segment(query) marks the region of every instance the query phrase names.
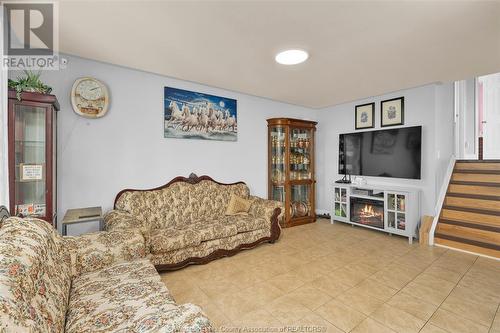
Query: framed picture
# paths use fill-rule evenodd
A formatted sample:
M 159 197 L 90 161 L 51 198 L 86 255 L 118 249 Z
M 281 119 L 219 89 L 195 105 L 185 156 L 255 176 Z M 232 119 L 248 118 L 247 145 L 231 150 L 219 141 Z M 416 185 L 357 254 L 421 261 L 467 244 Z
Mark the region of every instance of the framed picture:
M 20 181 L 30 181 L 43 180 L 43 165 L 39 164 L 27 164 L 21 163 L 20 166 Z
M 381 101 L 381 127 L 393 126 L 398 125 L 404 125 L 404 97 L 398 97 L 400 98 L 388 99 L 390 100 Z
M 164 138 L 193 139 L 212 140 L 227 141 L 237 141 L 237 101 L 233 99 L 196 92 L 168 87 L 164 87 Z
M 368 104 L 359 105 L 355 106 L 355 129 L 375 128 L 374 127 L 375 105 L 375 103 L 366 103 Z

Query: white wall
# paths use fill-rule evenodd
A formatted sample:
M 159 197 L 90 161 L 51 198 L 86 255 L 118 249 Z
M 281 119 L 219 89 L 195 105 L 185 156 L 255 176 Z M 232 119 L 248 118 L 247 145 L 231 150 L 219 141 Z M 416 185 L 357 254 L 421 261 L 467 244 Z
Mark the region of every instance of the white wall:
M 386 184 L 409 184 L 421 187 L 423 191 L 423 213 L 433 215 L 435 200 L 453 145 L 453 84 L 430 85 L 393 93 L 319 110 L 309 109 L 166 77 L 75 57 L 67 56 L 68 62 L 67 69 L 60 71 L 44 71 L 41 79 L 53 87 L 61 105 L 58 123 L 58 220 L 61 221 L 66 209 L 88 206 L 102 206 L 105 211 L 111 209 L 116 194 L 123 188 L 149 188 L 161 185 L 178 175 L 188 176 L 191 171 L 199 175 L 207 174 L 222 182 L 246 181 L 253 194 L 265 197 L 267 193 L 267 117 L 292 117 L 318 121 L 316 158 L 317 186 L 317 211 L 330 211 L 332 183 L 341 177 L 338 173 L 338 134 L 354 131 L 354 105 L 370 102 L 376 102 L 376 128 L 380 128 L 380 100 L 401 96 L 405 97 L 405 126 L 423 125 L 422 170 L 422 180 L 408 180 L 384 178 L 371 178 L 370 182 L 382 182 Z M 238 100 L 238 142 L 169 139 L 163 138 L 163 86 L 169 86 L 233 98 Z M 70 92 L 73 82 L 81 76 L 94 76 L 106 83 L 110 89 L 111 103 L 110 111 L 104 118 L 89 120 L 74 113 L 70 104 Z M 70 234 L 95 230 L 96 224 L 70 229 Z M 14 77 L 21 73 L 11 72 L 9 76 Z
M 58 122 L 58 220 L 61 221 L 66 209 L 89 206 L 102 206 L 105 211 L 111 209 L 116 193 L 125 188 L 148 188 L 160 186 L 179 175 L 187 176 L 192 172 L 201 175 L 206 174 L 221 182 L 246 181 L 254 195 L 267 196 L 267 118 L 287 116 L 304 119 L 315 120 L 317 111 L 309 109 L 157 75 L 75 57 L 67 56 L 68 62 L 67 69 L 60 71 L 44 71 L 41 77 L 53 90 L 61 105 Z M 169 86 L 237 99 L 238 117 L 238 142 L 230 142 L 195 140 L 167 139 L 163 137 L 163 92 L 165 86 Z M 101 80 L 107 84 L 111 95 L 110 111 L 101 119 L 88 119 L 78 116 L 72 109 L 70 102 L 70 92 L 73 82 L 81 76 L 90 76 Z M 88 230 L 85 226 L 77 232 Z M 14 77 L 20 73 L 9 73 Z
M 400 185 L 408 185 L 420 187 L 423 191 L 422 200 L 422 214 L 434 215 L 434 208 L 437 190 L 444 175 L 443 166 L 448 161 L 453 149 L 453 84 L 436 85 L 432 84 L 421 87 L 401 91 L 365 99 L 328 108 L 321 110 L 319 115 L 318 146 L 317 152 L 321 161 L 318 173 L 321 177 L 318 183 L 318 200 L 317 209 L 330 211 L 333 198 L 332 192 L 333 182 L 343 177 L 338 174 L 338 144 L 339 134 L 344 133 L 354 132 L 354 113 L 355 105 L 371 102 L 375 102 L 375 129 L 380 129 L 380 101 L 401 96 L 405 97 L 405 126 L 422 126 L 422 180 L 413 180 L 375 177 L 366 177 L 369 183 L 378 183 Z

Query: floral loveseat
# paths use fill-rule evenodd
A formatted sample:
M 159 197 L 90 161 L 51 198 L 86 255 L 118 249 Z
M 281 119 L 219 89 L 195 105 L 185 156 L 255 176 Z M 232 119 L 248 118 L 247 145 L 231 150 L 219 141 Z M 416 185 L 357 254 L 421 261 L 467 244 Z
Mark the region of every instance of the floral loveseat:
M 0 332 L 190 332 L 211 331 L 210 323 L 197 306 L 190 304 L 176 305 L 152 264 L 145 256 L 144 238 L 139 230 L 131 230 L 92 233 L 77 237 L 62 237 L 47 222 L 36 219 L 23 219 L 12 217 L 2 222 L 0 229 Z
M 114 209 L 105 215 L 105 225 L 108 230 L 121 230 L 129 228 L 140 228 L 145 235 L 151 256 L 151 260 L 158 270 L 178 269 L 190 264 L 203 263 L 222 257 L 232 255 L 243 249 L 249 249 L 263 242 L 273 242 L 279 238 L 280 232 L 279 220 L 282 206 L 281 202 L 266 200 L 249 195 L 249 188 L 242 182 L 231 184 L 219 183 L 207 176 L 192 175 L 188 178 L 178 177 L 167 184 L 156 189 L 144 190 L 123 190 L 116 196 Z M 252 200 L 248 214 L 226 216 L 225 213 L 232 194 Z

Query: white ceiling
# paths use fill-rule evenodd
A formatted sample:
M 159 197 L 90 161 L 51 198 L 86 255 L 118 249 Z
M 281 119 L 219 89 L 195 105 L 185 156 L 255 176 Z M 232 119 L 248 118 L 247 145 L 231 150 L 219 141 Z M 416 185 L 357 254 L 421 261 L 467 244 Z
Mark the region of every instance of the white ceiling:
M 61 52 L 272 99 L 313 108 L 320 108 L 358 99 L 439 81 L 443 82 L 496 72 L 500 72 L 500 2 L 406 1 L 329 2 L 297 1 L 185 1 L 181 2 L 161 1 L 62 1 L 59 8 Z M 310 53 L 309 61 L 291 68 L 274 63 L 275 52 L 288 48 L 303 48 Z

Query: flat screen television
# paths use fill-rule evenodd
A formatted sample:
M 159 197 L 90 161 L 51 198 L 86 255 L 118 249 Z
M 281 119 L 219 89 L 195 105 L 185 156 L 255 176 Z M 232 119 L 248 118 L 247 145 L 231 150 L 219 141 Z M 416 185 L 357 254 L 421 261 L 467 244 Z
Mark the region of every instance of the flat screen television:
M 409 127 L 399 128 L 340 134 L 339 139 L 339 174 L 345 174 L 365 176 L 392 177 L 396 178 L 421 179 L 421 148 L 422 126 Z

